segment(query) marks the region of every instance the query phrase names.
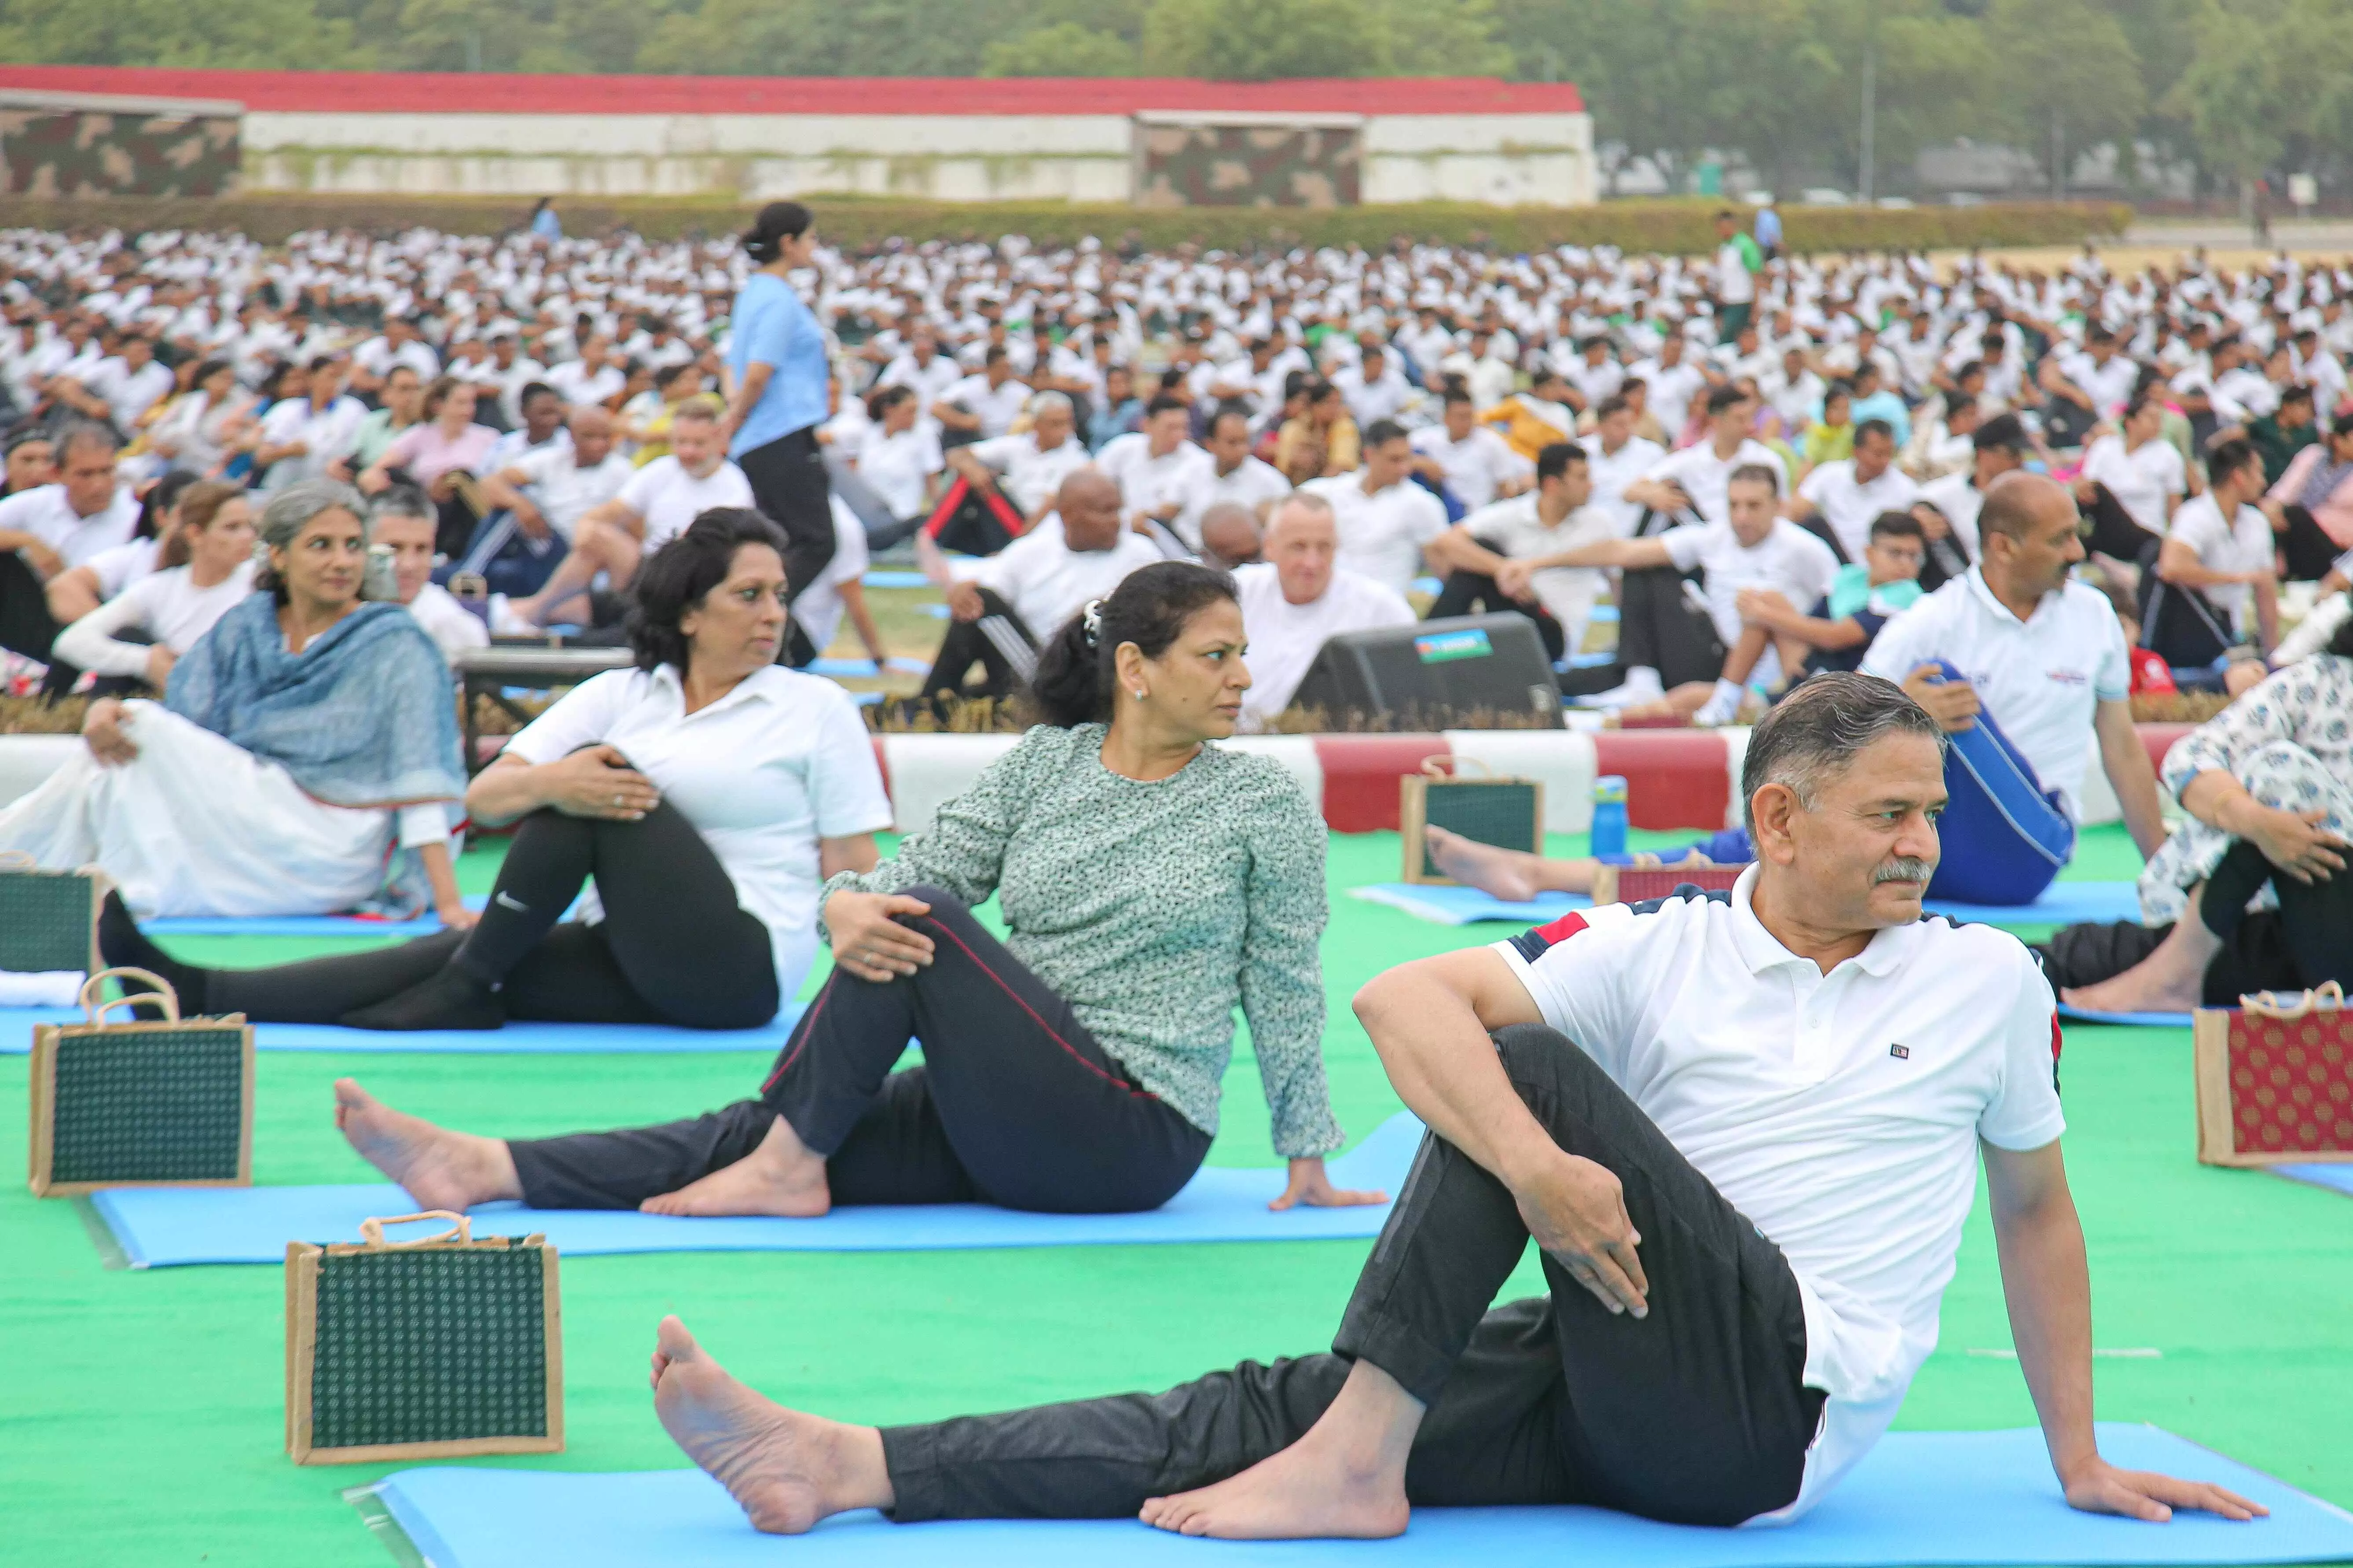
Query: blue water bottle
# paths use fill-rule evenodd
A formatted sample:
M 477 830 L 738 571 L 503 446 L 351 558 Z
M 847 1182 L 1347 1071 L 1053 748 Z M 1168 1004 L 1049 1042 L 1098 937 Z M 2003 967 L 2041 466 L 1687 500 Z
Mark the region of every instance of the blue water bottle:
M 1593 857 L 1606 860 L 1626 856 L 1628 833 L 1627 780 L 1621 775 L 1602 775 L 1595 780 L 1593 810 L 1588 849 Z

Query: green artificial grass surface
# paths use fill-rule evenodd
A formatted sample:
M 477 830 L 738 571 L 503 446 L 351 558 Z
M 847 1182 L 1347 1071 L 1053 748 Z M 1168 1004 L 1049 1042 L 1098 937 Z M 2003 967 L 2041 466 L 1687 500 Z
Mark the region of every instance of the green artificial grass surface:
M 1326 1345 L 1368 1244 L 1335 1242 L 891 1254 L 689 1254 L 572 1258 L 563 1266 L 568 1452 L 480 1463 L 587 1471 L 675 1467 L 681 1459 L 654 1419 L 644 1379 L 655 1323 L 675 1310 L 742 1376 L 776 1396 L 834 1416 L 884 1424 L 1170 1383 L 1231 1363 Z M 21 1186 L 1 1192 L 0 1563 L 59 1568 L 209 1563 L 296 1568 L 387 1561 L 339 1494 L 401 1466 L 295 1468 L 282 1457 L 283 1314 L 281 1272 L 257 1267 L 106 1271 L 72 1203 L 34 1201 Z M 2064 1061 L 2068 1163 L 2089 1238 L 2099 1348 L 2158 1352 L 2095 1363 L 2102 1418 L 2157 1422 L 2340 1504 L 2353 1505 L 2353 1448 L 2341 1394 L 2353 1384 L 2353 1205 L 2336 1194 L 2195 1164 L 2189 1033 L 2070 1027 Z M 261 1054 L 255 1180 L 278 1184 L 374 1179 L 330 1125 L 329 1085 L 348 1073 L 404 1110 L 484 1131 L 523 1136 L 688 1114 L 744 1093 L 764 1065 L 744 1052 L 638 1057 Z M 1398 876 L 1396 835 L 1332 840 L 1333 926 L 1325 944 L 1328 1077 L 1352 1140 L 1399 1107 L 1346 1003 L 1361 981 L 1391 963 L 1504 935 L 1510 927 L 1443 928 L 1339 895 L 1341 888 Z M 2012 1427 L 2033 1420 L 2010 1345 L 1982 1199 L 1945 1300 L 1942 1343 L 1917 1380 L 1898 1424 L 1912 1428 Z M 1253 1067 L 1238 1050 L 1213 1163 L 1271 1164 Z M 197 961 L 273 962 L 340 945 L 226 938 L 172 942 Z M 23 1105 L 26 1058 L 0 1058 L 0 1091 Z M 21 1169 L 22 1120 L 0 1124 L 0 1163 Z M 469 885 L 485 887 L 496 847 L 466 858 Z M 1526 1260 L 1506 1293 L 1542 1289 Z

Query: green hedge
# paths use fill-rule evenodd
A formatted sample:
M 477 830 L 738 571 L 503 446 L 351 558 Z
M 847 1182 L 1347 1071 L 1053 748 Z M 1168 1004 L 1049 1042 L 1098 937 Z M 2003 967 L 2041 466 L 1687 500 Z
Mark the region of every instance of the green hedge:
M 988 238 L 1017 232 L 1046 244 L 1094 236 L 1110 242 L 1129 235 L 1156 249 L 1189 241 L 1208 247 L 1243 247 L 1265 242 L 1382 246 L 1398 235 L 1528 250 L 1566 243 L 1614 245 L 1639 252 L 1699 253 L 1714 246 L 1713 200 L 1619 201 L 1572 209 L 1427 204 L 1330 209 L 1160 208 L 1052 203 L 964 204 L 839 197 L 813 199 L 821 234 L 851 245 L 891 237 Z M 12 198 L 0 211 L 0 225 L 58 228 L 236 228 L 269 245 L 310 226 L 386 229 L 423 225 L 452 232 L 491 235 L 520 224 L 529 212 L 526 199 L 248 195 L 216 199 Z M 1787 243 L 1799 251 L 2064 245 L 2122 233 L 2133 215 L 2123 204 L 2077 203 L 1909 208 L 1784 207 Z M 733 232 L 748 226 L 754 206 L 709 199 L 582 199 L 558 203 L 567 231 L 577 236 L 623 225 L 653 237 Z

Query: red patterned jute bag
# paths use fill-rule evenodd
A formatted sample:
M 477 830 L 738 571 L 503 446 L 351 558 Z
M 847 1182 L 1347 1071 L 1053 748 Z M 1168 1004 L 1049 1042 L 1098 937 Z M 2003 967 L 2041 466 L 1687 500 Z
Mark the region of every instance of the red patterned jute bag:
M 2283 997 L 2269 994 L 2242 997 L 2238 1009 L 2199 1009 L 2193 1016 L 2199 1158 L 2204 1163 L 2236 1166 L 2353 1161 L 2353 1010 L 2347 1009 L 2340 986 L 2333 981 L 2317 990 Z

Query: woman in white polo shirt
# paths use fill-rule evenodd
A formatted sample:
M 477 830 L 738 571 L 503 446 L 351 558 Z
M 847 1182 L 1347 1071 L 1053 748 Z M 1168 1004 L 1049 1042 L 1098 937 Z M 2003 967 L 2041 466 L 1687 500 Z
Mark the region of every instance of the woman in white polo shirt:
M 520 823 L 489 905 L 472 931 L 451 931 L 392 948 L 256 970 L 202 970 L 170 961 L 111 905 L 102 937 L 111 962 L 136 963 L 171 979 L 190 1010 L 242 1012 L 256 1021 L 328 1023 L 374 1029 L 495 1028 L 509 1018 L 742 1029 L 765 1023 L 799 986 L 816 953 L 818 889 L 825 878 L 877 863 L 872 834 L 892 818 L 869 739 L 848 694 L 833 683 L 774 666 L 786 616 L 781 534 L 757 512 L 731 508 L 707 513 L 648 562 L 631 628 L 638 666 L 584 682 L 515 737 L 467 791 L 467 809 L 481 826 Z M 558 923 L 591 879 L 596 885 L 578 920 Z
M 2156 388 L 2144 388 L 2126 408 L 2120 433 L 2104 436 L 2091 445 L 2075 487 L 2077 498 L 2093 527 L 2087 548 L 2127 563 L 2135 562 L 2147 544 L 2166 534 L 2172 513 L 2188 488 L 2187 469 L 2179 452 L 2161 437 L 2166 408 Z

